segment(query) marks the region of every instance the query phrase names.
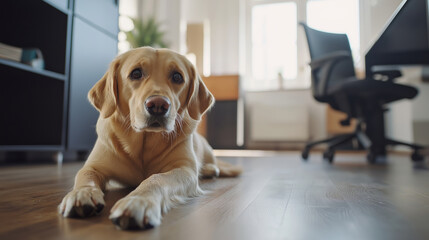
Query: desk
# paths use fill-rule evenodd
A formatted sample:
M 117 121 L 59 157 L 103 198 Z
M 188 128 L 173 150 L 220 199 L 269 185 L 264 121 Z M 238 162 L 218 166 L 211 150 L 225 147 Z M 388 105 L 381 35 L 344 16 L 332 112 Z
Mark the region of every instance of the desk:
M 214 96 L 216 100 L 215 106 L 204 116 L 198 128 L 198 132 L 207 138 L 208 141 L 213 148 L 237 148 L 237 114 L 239 94 L 239 75 L 219 75 L 215 76 L 202 77 L 202 79 L 210 91 Z

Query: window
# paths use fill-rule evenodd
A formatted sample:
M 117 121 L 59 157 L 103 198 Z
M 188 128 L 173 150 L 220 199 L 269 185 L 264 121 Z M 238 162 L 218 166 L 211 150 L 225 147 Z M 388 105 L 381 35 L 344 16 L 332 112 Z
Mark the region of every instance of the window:
M 355 61 L 359 62 L 360 51 L 359 18 L 359 0 L 246 0 L 246 30 L 247 34 L 243 41 L 245 44 L 245 62 L 243 87 L 249 91 L 255 91 L 274 90 L 284 88 L 305 88 L 310 86 L 310 77 L 308 69 L 309 58 L 307 51 L 308 46 L 304 34 L 298 34 L 298 21 L 306 21 L 308 25 L 322 31 L 344 33 L 348 35 Z
M 255 5 L 252 9 L 252 72 L 252 80 L 249 84 L 251 88 L 274 88 L 284 84 L 279 82 L 284 78 L 288 80 L 294 80 L 297 76 L 297 48 L 296 44 L 297 34 L 297 11 L 295 2 L 287 2 L 283 3 L 276 3 Z

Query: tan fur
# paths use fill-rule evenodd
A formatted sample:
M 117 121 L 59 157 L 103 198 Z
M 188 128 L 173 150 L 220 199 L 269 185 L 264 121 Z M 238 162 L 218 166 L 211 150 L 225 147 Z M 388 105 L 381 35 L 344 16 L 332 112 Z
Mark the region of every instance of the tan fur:
M 194 131 L 202 115 L 214 104 L 214 98 L 208 90 L 190 62 L 184 57 L 170 50 L 144 47 L 127 52 L 116 58 L 111 64 L 109 69 L 103 77 L 91 90 L 88 95 L 90 101 L 100 113 L 96 128 L 98 139 L 83 168 L 77 173 L 73 190 L 65 196 L 59 207 L 59 212 L 66 217 L 75 215 L 83 217 L 92 215 L 98 211 L 97 206 L 104 205 L 103 192 L 108 180 L 115 180 L 125 185 L 137 187 L 130 194 L 117 202 L 111 210 L 110 217 L 118 227 L 125 229 L 134 227 L 141 228 L 160 225 L 161 214 L 176 204 L 203 193 L 198 184 L 198 177 L 237 176 L 242 172 L 240 168 L 224 162 L 216 161 L 211 148 L 205 139 Z M 166 124 L 162 130 L 154 130 L 145 125 L 144 100 L 153 95 L 163 95 L 171 101 L 171 107 Z M 138 81 L 129 79 L 130 72 L 137 67 L 144 69 L 144 78 Z M 184 81 L 181 85 L 171 82 L 172 70 L 182 74 Z

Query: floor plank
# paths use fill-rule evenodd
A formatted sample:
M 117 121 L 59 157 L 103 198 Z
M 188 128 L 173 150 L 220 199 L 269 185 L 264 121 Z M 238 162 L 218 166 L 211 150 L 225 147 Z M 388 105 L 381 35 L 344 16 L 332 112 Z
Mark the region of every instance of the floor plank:
M 115 202 L 126 195 L 131 189 L 116 189 L 106 192 L 106 206 L 101 215 L 87 219 L 64 219 L 56 213 L 56 207 L 66 193 L 71 189 L 75 174 L 83 163 L 66 163 L 61 167 L 51 164 L 24 166 L 0 166 L 0 239 L 180 239 L 333 239 L 429 239 L 429 229 L 426 222 L 429 217 L 429 170 L 415 169 L 405 155 L 392 155 L 387 165 L 367 165 L 362 154 L 339 154 L 334 165 L 330 165 L 322 161 L 320 154 L 313 154 L 309 162 L 301 162 L 298 152 L 282 152 L 271 156 L 245 157 L 223 157 L 223 159 L 242 166 L 245 170 L 242 177 L 230 179 L 202 180 L 201 185 L 207 192 L 204 196 L 198 197 L 172 210 L 163 217 L 162 226 L 146 231 L 121 231 L 116 229 L 108 219 L 108 212 Z

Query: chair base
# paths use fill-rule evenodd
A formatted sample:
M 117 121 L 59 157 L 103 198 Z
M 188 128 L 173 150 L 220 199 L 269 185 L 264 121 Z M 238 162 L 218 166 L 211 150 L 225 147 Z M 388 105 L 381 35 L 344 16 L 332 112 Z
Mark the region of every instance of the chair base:
M 369 101 L 362 104 L 366 107 L 361 108 L 354 133 L 340 135 L 323 140 L 311 142 L 307 144 L 302 153 L 302 158 L 307 159 L 311 148 L 322 143 L 327 143 L 328 147 L 322 156 L 330 162 L 333 162 L 336 149 L 341 146 L 352 141 L 357 141 L 362 147 L 368 151 L 367 157 L 368 163 L 375 163 L 379 160 L 386 160 L 386 147 L 389 146 L 401 145 L 406 146 L 414 150 L 411 156 L 411 159 L 416 162 L 425 160 L 423 156 L 419 151 L 423 149 L 423 146 L 416 144 L 407 143 L 391 139 L 385 138 L 384 114 L 386 110 L 381 105 L 373 104 L 374 101 Z
M 367 157 L 367 161 L 372 164 L 383 161 L 386 157 L 386 147 L 391 146 L 400 145 L 409 147 L 414 150 L 411 156 L 411 160 L 415 162 L 424 161 L 424 156 L 418 151 L 424 148 L 423 146 L 415 144 L 407 143 L 395 140 L 389 139 L 385 139 L 381 144 L 379 140 L 377 143 L 373 143 L 363 130 L 359 126 L 354 133 L 344 134 L 336 136 L 322 140 L 311 142 L 307 144 L 302 152 L 302 156 L 303 160 L 307 160 L 309 156 L 309 153 L 314 146 L 321 144 L 328 144 L 328 147 L 323 154 L 323 158 L 330 163 L 332 163 L 334 159 L 336 149 L 350 142 L 357 141 L 362 147 L 368 151 Z

